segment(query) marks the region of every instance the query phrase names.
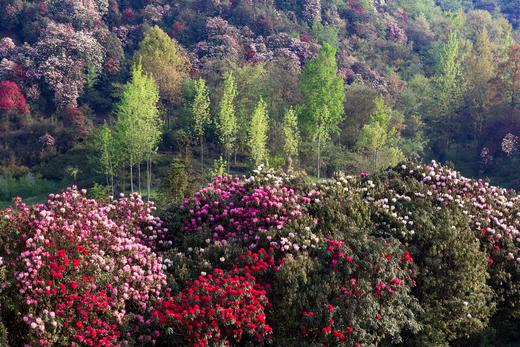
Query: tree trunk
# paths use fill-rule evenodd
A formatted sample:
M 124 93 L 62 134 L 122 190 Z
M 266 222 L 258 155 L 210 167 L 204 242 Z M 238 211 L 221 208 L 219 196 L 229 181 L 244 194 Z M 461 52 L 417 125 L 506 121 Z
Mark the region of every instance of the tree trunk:
M 148 201 L 150 201 L 151 189 L 151 157 L 150 155 L 147 161 L 147 193 Z
M 227 174 L 229 174 L 230 170 L 230 164 L 229 160 L 230 154 L 228 149 L 226 152 L 226 160 L 227 170 Z
M 317 178 L 320 179 L 321 163 L 321 135 L 318 135 L 318 146 L 317 150 L 318 154 L 317 161 Z
M 204 173 L 204 155 L 203 140 L 203 136 L 200 137 L 201 153 L 201 163 L 202 173 Z
M 133 178 L 133 162 L 131 158 L 130 161 L 130 181 L 131 193 L 134 193 Z
M 114 187 L 114 176 L 112 173 L 111 178 L 111 195 L 114 199 L 115 192 Z
M 138 163 L 138 189 L 140 195 L 141 193 L 141 163 Z

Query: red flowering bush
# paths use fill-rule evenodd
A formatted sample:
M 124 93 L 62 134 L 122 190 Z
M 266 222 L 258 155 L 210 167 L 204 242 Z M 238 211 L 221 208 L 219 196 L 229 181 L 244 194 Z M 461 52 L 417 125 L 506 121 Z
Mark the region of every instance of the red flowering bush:
M 8 208 L 0 213 L 0 254 L 6 266 L 6 283 L 0 295 L 1 308 L 10 308 L 15 312 L 1 312 L 5 319 L 14 343 L 24 342 L 39 346 L 70 345 L 113 346 L 132 341 L 153 342 L 159 334 L 151 328 L 151 303 L 159 299 L 166 278 L 162 270 L 162 259 L 148 246 L 164 233 L 161 223 L 150 214 L 153 206 L 145 203 L 137 196 L 102 204 L 85 197 L 84 192 L 70 189 L 61 194 L 51 195 L 47 203 L 30 207 L 18 201 L 16 209 Z M 15 333 L 24 326 L 27 332 L 19 335 Z
M 26 114 L 24 113 L 29 113 L 29 107 L 26 101 L 24 96 L 16 83 L 9 81 L 0 81 L 0 111 L 6 111 L 15 110 L 19 113 Z
M 176 296 L 167 299 L 160 304 L 161 310 L 154 313 L 158 317 L 159 323 L 171 326 L 176 335 L 184 336 L 184 341 L 178 341 L 179 346 L 189 344 L 195 346 L 215 346 L 244 344 L 249 341 L 261 344 L 270 338 L 271 328 L 266 322 L 265 306 L 268 301 L 265 295 L 265 290 L 259 285 L 255 283 L 255 278 L 249 272 L 237 270 L 231 271 L 224 271 L 220 269 L 214 269 L 211 274 L 200 276 Z

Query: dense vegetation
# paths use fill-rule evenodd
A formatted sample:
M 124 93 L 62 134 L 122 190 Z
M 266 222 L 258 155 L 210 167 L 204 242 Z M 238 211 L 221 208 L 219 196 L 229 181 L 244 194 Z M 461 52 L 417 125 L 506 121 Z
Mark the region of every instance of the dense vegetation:
M 191 177 L 204 183 L 213 171 L 242 172 L 263 162 L 273 167 L 298 167 L 315 176 L 331 176 L 334 171 L 375 172 L 412 156 L 455 162 L 456 167 L 471 177 L 488 177 L 502 186 L 518 187 L 518 151 L 520 90 L 520 47 L 517 42 L 520 10 L 516 1 L 497 0 L 379 1 L 374 0 L 236 1 L 57 1 L 1 0 L 0 5 L 0 129 L 1 196 L 8 200 L 27 191 L 27 181 L 34 181 L 32 196 L 42 193 L 42 186 L 66 186 L 77 180 L 87 187 L 99 182 L 115 192 L 131 190 L 155 194 L 174 157 L 180 158 L 172 165 L 189 172 Z
M 520 199 L 516 193 L 463 177 L 457 172 L 434 162 L 428 165 L 404 164 L 373 176 L 340 176 L 314 184 L 306 175 L 280 175 L 264 169 L 247 178 L 220 176 L 192 196 L 161 210 L 162 219 L 151 215 L 155 207 L 135 195 L 113 201 L 94 201 L 75 189 L 51 196 L 45 204 L 30 206 L 21 203 L 0 213 L 0 274 L 3 284 L 0 294 L 0 341 L 11 346 L 32 345 L 118 346 L 122 345 L 209 346 L 301 345 L 306 346 L 469 346 L 501 346 L 519 339 L 520 308 Z
M 0 346 L 19 346 L 358 346 L 505 346 L 520 341 L 520 197 L 512 188 L 520 188 L 520 5 L 517 0 L 182 0 L 0 0 L 0 207 Z

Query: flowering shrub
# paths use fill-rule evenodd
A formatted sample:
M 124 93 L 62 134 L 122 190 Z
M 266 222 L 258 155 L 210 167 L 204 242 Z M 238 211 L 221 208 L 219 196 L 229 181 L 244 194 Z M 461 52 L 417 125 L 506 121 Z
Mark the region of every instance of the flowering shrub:
M 7 111 L 15 109 L 18 112 L 24 114 L 29 112 L 29 107 L 27 104 L 24 96 L 16 83 L 9 81 L 0 81 L 0 111 Z
M 24 325 L 28 327 L 27 336 L 14 336 L 28 343 L 42 346 L 55 345 L 118 345 L 135 340 L 153 342 L 159 333 L 151 328 L 151 308 L 149 303 L 159 299 L 166 278 L 162 270 L 162 260 L 146 244 L 150 245 L 164 234 L 164 230 L 158 220 L 150 215 L 153 206 L 145 203 L 137 196 L 121 199 L 108 204 L 102 204 L 85 197 L 84 192 L 70 189 L 61 194 L 51 195 L 47 203 L 30 207 L 18 201 L 15 209 L 9 208 L 0 213 L 1 243 L 0 255 L 7 266 L 6 273 L 6 287 L 2 289 L 10 301 L 8 307 L 16 307 L 25 324 L 20 322 L 6 321 L 14 330 Z M 0 304 L 4 307 L 4 293 Z
M 247 179 L 220 177 L 197 193 L 193 199 L 187 199 L 177 208 L 170 209 L 166 214 L 175 248 L 169 251 L 165 263 L 169 273 L 171 288 L 177 293 L 157 315 L 159 321 L 174 329 L 174 334 L 196 345 L 206 346 L 218 345 L 223 342 L 246 344 L 266 340 L 271 331 L 264 324 L 272 328 L 272 339 L 275 344 L 293 345 L 302 341 L 340 346 L 351 346 L 357 343 L 369 345 L 388 339 L 399 340 L 401 331 L 418 331 L 416 316 L 420 309 L 411 292 L 414 282 L 415 271 L 412 258 L 394 238 L 386 240 L 368 237 L 367 233 L 353 230 L 358 226 L 320 220 L 329 217 L 319 207 L 327 197 L 315 187 L 293 177 L 276 175 L 271 171 L 261 171 Z M 266 318 L 253 323 L 251 334 L 246 340 L 237 340 L 232 330 L 240 328 L 235 325 L 226 334 L 225 321 L 206 319 L 207 305 L 220 302 L 224 311 L 242 305 L 238 299 L 233 303 L 221 297 L 227 292 L 222 288 L 258 288 L 268 298 L 260 312 Z M 345 220 L 361 220 L 364 212 L 359 204 L 337 212 L 351 215 Z M 327 305 L 335 306 L 334 317 L 324 320 L 327 313 Z M 317 319 L 306 319 L 301 314 L 312 311 Z M 206 278 L 216 268 L 220 277 Z M 173 342 L 165 337 L 165 346 Z M 189 324 L 196 326 L 191 331 Z
M 183 346 L 187 342 L 194 346 L 228 346 L 249 341 L 255 341 L 260 344 L 269 339 L 272 330 L 266 322 L 265 305 L 268 301 L 262 286 L 255 284 L 255 278 L 249 272 L 236 270 L 228 272 L 215 268 L 211 274 L 199 276 L 192 284 L 174 297 L 167 299 L 160 304 L 161 311 L 157 310 L 155 314 L 161 324 L 166 324 L 172 327 L 176 335 L 184 336 L 188 340 L 178 344 Z
M 304 205 L 311 202 L 311 198 L 298 193 L 293 189 L 280 182 L 274 185 L 259 183 L 253 178 L 242 180 L 228 176 L 216 177 L 210 185 L 196 193 L 193 199 L 185 199 L 176 212 L 180 217 L 181 231 L 189 233 L 210 231 L 212 240 L 225 242 L 230 239 L 238 239 L 253 246 L 258 238 L 258 234 L 274 229 L 281 230 L 284 226 L 305 214 Z
M 495 300 L 498 311 L 496 315 L 506 317 L 504 321 L 510 321 L 518 313 L 519 285 L 518 235 L 519 229 L 518 210 L 518 198 L 515 193 L 491 186 L 486 181 L 466 179 L 455 171 L 432 162 L 428 165 L 404 165 L 381 175 L 373 182 L 365 183 L 365 198 L 374 204 L 373 219 L 384 235 L 393 235 L 414 246 L 414 256 L 424 275 L 418 278 L 418 296 L 427 313 L 426 319 L 431 335 L 436 342 L 460 338 L 483 330 L 495 309 Z M 442 327 L 437 324 L 443 316 Z M 469 288 L 464 293 L 459 288 Z

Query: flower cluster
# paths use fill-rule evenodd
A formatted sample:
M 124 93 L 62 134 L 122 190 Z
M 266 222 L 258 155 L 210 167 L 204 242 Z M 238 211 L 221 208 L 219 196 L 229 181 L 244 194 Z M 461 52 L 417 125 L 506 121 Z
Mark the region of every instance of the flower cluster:
M 51 194 L 47 203 L 30 207 L 19 201 L 15 209 L 9 208 L 1 213 L 2 228 L 13 235 L 11 240 L 3 244 L 1 250 L 9 267 L 7 281 L 18 294 L 20 304 L 24 304 L 23 320 L 30 327 L 27 342 L 43 346 L 53 345 L 58 341 L 70 344 L 105 345 L 109 346 L 136 338 L 143 342 L 153 342 L 158 333 L 151 330 L 151 308 L 149 303 L 159 299 L 167 278 L 162 271 L 162 260 L 145 243 L 149 244 L 164 232 L 161 223 L 151 216 L 151 207 L 135 196 L 105 204 L 86 198 L 85 191 L 80 192 L 72 188 L 61 194 Z M 128 336 L 125 329 L 133 329 L 133 335 Z
M 201 275 L 180 293 L 161 302 L 154 314 L 158 319 L 159 323 L 169 326 L 187 339 L 191 346 L 197 346 L 236 345 L 246 341 L 254 341 L 260 344 L 269 339 L 272 329 L 266 322 L 265 307 L 268 302 L 265 290 L 259 285 L 255 283 L 255 277 L 247 271 L 238 269 L 226 272 L 220 269 L 214 269 L 211 274 Z
M 260 233 L 273 229 L 282 230 L 284 226 L 305 214 L 305 204 L 311 203 L 311 198 L 301 195 L 291 188 L 283 185 L 278 186 L 272 185 L 258 185 L 253 179 L 241 180 L 237 177 L 225 176 L 217 178 L 207 187 L 196 193 L 194 199 L 185 199 L 180 211 L 189 217 L 184 221 L 182 228 L 184 232 L 200 232 L 204 230 L 211 230 L 213 241 L 225 241 L 231 239 L 240 239 L 246 242 L 254 243 Z
M 20 113 L 24 114 L 29 112 L 29 107 L 26 101 L 24 96 L 16 83 L 9 81 L 0 81 L 0 111 L 3 111 L 15 109 Z

